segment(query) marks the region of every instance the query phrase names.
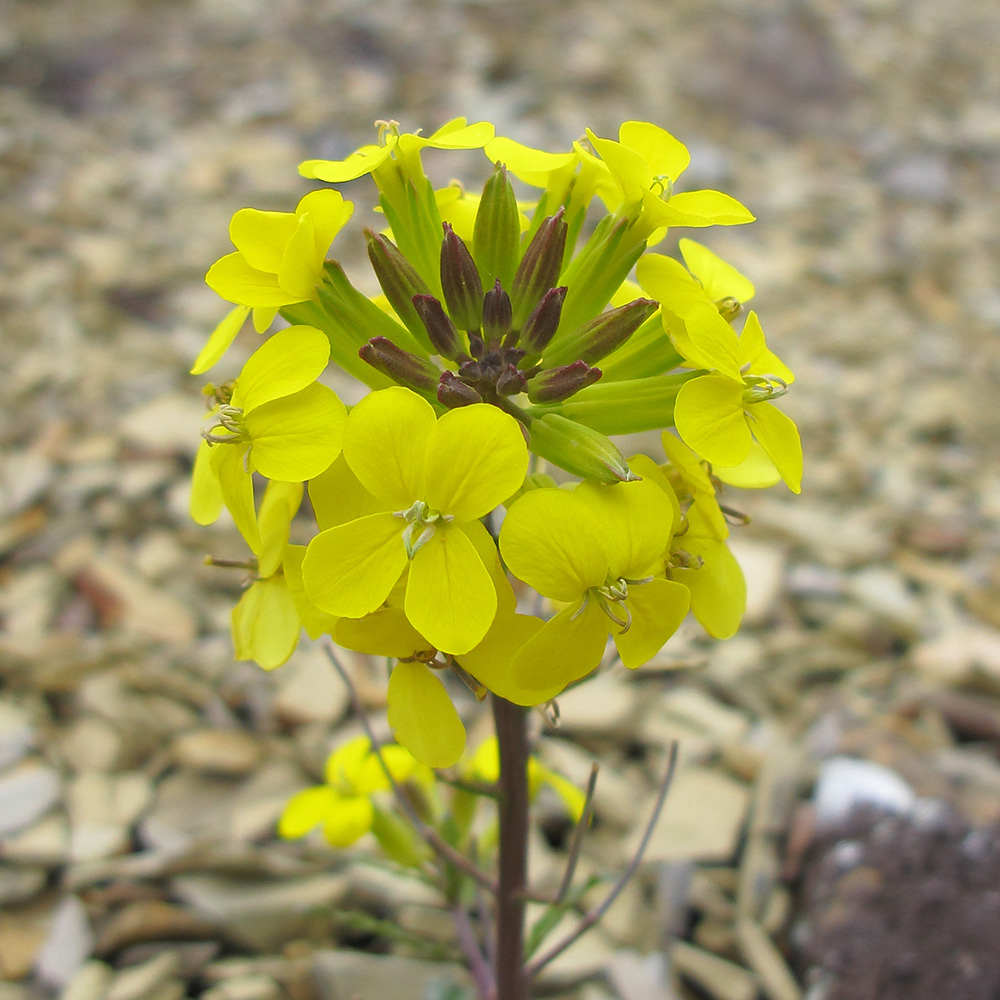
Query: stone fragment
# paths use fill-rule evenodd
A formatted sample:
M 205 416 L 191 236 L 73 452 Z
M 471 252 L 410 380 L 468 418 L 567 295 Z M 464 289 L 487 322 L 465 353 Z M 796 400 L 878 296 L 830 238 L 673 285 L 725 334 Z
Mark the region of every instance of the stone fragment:
M 802 992 L 777 947 L 758 924 L 751 920 L 745 919 L 737 922 L 736 933 L 740 948 L 744 958 L 756 974 L 765 993 L 770 1000 L 802 1000 Z
M 622 670 L 608 670 L 557 697 L 561 730 L 574 733 L 630 735 L 640 706 L 639 692 L 626 678 Z
M 43 818 L 33 825 L 13 835 L 0 840 L 0 856 L 7 860 L 25 864 L 35 864 L 49 866 L 55 866 L 65 862 L 69 848 L 69 829 L 65 816 L 60 813 L 53 813 Z
M 782 589 L 786 560 L 785 553 L 779 548 L 771 544 L 740 538 L 729 538 L 728 545 L 743 571 L 747 588 L 747 603 L 743 621 L 746 627 L 755 627 L 765 624 L 773 614 Z
M 91 960 L 81 966 L 59 995 L 59 1000 L 104 1000 L 115 973 L 106 963 L 96 960 Z
M 916 801 L 916 796 L 912 788 L 892 770 L 876 762 L 845 757 L 836 757 L 826 760 L 822 765 L 813 795 L 817 821 L 822 826 L 830 826 L 843 822 L 855 809 L 866 806 L 894 813 L 906 813 L 912 809 Z
M 392 955 L 371 955 L 359 951 L 337 950 L 319 950 L 313 956 L 313 974 L 320 1000 L 342 1000 L 346 997 L 392 998 L 392 1000 L 426 1000 L 433 989 L 434 995 L 449 996 L 448 988 L 472 992 L 472 984 L 468 973 L 458 967 Z
M 234 976 L 201 994 L 201 1000 L 282 1000 L 284 994 L 279 985 L 272 977 L 264 975 Z
M 0 913 L 0 982 L 24 979 L 29 974 L 47 938 L 53 915 L 53 900 L 50 893 L 24 906 L 15 908 L 4 908 Z
M 151 899 L 137 901 L 126 905 L 107 920 L 101 929 L 96 945 L 96 953 L 103 955 L 111 955 L 124 948 L 147 941 L 194 940 L 212 937 L 215 927 L 214 923 L 203 919 L 181 907 L 163 900 Z
M 678 995 L 674 989 L 670 975 L 667 957 L 661 953 L 641 955 L 633 951 L 621 951 L 610 958 L 606 965 L 606 974 L 620 1000 L 678 1000 Z
M 683 941 L 676 941 L 671 947 L 670 954 L 674 967 L 678 973 L 695 984 L 716 1000 L 755 1000 L 758 994 L 756 978 L 745 969 L 714 954 Z
M 645 856 L 646 861 L 661 860 L 673 861 L 684 860 L 725 862 L 733 857 L 747 813 L 750 796 L 746 786 L 710 768 L 696 765 L 683 765 L 677 770 L 667 796 L 663 811 L 649 841 Z M 635 850 L 652 808 L 652 799 L 631 810 L 634 835 L 627 851 L 630 855 Z
M 0 906 L 8 906 L 23 902 L 29 899 L 42 889 L 47 880 L 47 872 L 45 868 L 37 866 L 23 866 L 0 863 Z
M 294 724 L 314 722 L 334 722 L 343 717 L 348 708 L 350 697 L 345 686 L 322 650 L 317 647 L 309 647 L 300 651 L 278 674 L 278 688 L 273 705 L 275 713 L 284 721 Z
M 171 393 L 145 403 L 125 414 L 120 425 L 123 438 L 129 444 L 150 452 L 192 455 L 197 447 L 199 431 L 207 412 L 196 394 Z
M 175 739 L 172 749 L 174 758 L 179 765 L 207 774 L 230 776 L 239 776 L 251 772 L 260 760 L 263 748 L 255 738 L 242 730 L 235 729 L 207 728 L 181 734 Z
M 168 986 L 179 971 L 179 962 L 177 956 L 171 951 L 167 950 L 138 965 L 119 970 L 104 1000 L 151 1000 L 154 996 L 158 997 L 163 988 Z
M 0 776 L 0 837 L 5 837 L 24 829 L 41 817 L 57 802 L 61 793 L 61 784 L 57 772 L 36 760 L 25 761 L 12 770 Z
M 52 987 L 60 988 L 69 985 L 92 951 L 95 939 L 85 908 L 77 896 L 69 894 L 56 910 L 45 941 L 35 960 L 36 973 L 41 981 Z
M 34 734 L 30 718 L 25 710 L 7 701 L 0 701 L 0 772 L 21 759 L 34 744 Z

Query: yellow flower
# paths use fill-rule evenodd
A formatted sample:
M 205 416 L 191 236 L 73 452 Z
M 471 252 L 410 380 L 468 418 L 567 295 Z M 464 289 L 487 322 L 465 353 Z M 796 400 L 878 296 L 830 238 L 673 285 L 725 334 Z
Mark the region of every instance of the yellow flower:
M 321 824 L 327 841 L 335 847 L 347 847 L 369 832 L 378 832 L 379 811 L 374 797 L 390 788 L 389 780 L 367 737 L 361 736 L 347 742 L 329 756 L 325 770 L 326 784 L 298 792 L 287 804 L 279 821 L 278 830 L 280 837 L 291 839 L 302 837 Z M 391 744 L 381 747 L 381 756 L 393 777 L 398 783 L 413 782 L 427 786 L 433 783 L 433 776 L 402 747 Z
M 495 616 L 497 603 L 496 590 L 473 539 L 486 532 L 479 520 L 519 489 L 527 468 L 527 448 L 516 420 L 497 408 L 482 403 L 450 411 L 438 420 L 431 404 L 407 389 L 396 387 L 369 394 L 349 415 L 343 452 L 350 469 L 379 505 L 380 511 L 324 530 L 310 543 L 303 567 L 304 582 L 312 603 L 333 615 L 358 618 L 379 608 L 408 567 L 404 607 L 409 622 L 437 648 L 457 655 L 468 652 L 484 638 Z
M 590 673 L 601 661 L 609 631 L 625 666 L 634 669 L 655 655 L 684 618 L 690 601 L 685 587 L 657 577 L 674 527 L 676 511 L 658 484 L 646 479 L 612 486 L 581 483 L 575 490 L 539 489 L 523 494 L 509 509 L 500 536 L 501 553 L 510 570 L 544 596 L 567 605 L 515 654 L 512 669 L 515 682 L 528 691 L 563 686 Z
M 323 279 L 325 258 L 332 242 L 351 216 L 354 207 L 335 190 L 320 190 L 305 195 L 292 213 L 265 211 L 249 208 L 236 211 L 230 225 L 230 237 L 237 250 L 217 261 L 207 272 L 206 283 L 224 299 L 238 304 L 218 326 L 191 371 L 197 375 L 211 368 L 228 349 L 252 308 L 255 330 L 266 331 L 280 307 L 318 298 L 316 289 Z

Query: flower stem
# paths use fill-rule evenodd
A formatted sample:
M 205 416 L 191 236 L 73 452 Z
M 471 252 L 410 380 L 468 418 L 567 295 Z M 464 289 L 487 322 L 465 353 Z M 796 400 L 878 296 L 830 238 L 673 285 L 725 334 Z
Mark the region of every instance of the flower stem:
M 499 749 L 500 774 L 499 779 L 499 871 L 497 901 L 497 1000 L 527 1000 L 529 983 L 524 968 L 524 926 L 527 879 L 528 808 L 529 802 L 527 769 L 529 754 L 527 730 L 527 710 L 494 695 L 492 699 L 495 726 Z

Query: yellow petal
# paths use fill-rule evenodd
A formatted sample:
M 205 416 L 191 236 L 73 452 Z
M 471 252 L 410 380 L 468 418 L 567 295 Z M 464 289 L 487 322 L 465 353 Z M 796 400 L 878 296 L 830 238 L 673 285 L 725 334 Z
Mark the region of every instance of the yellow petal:
M 308 213 L 312 221 L 314 240 L 312 257 L 322 264 L 336 236 L 352 216 L 354 204 L 344 199 L 340 192 L 332 189 L 322 189 L 307 194 L 298 202 L 295 213 L 298 217 Z
M 241 253 L 235 252 L 219 259 L 209 270 L 205 278 L 206 283 L 221 297 L 228 301 L 254 307 L 279 307 L 299 301 L 279 287 L 276 274 L 258 270 L 250 266 Z
M 257 581 L 247 590 L 232 612 L 232 629 L 236 659 L 252 660 L 265 669 L 273 669 L 287 661 L 297 646 L 301 624 L 290 593 L 283 577 L 279 575 Z
M 515 704 L 526 706 L 541 704 L 556 696 L 562 689 L 561 683 L 547 689 L 527 690 L 515 683 L 512 671 L 513 659 L 522 647 L 541 630 L 544 623 L 539 619 L 532 616 L 509 613 L 502 616 L 499 613 L 483 642 L 459 658 L 461 665 L 490 691 Z
M 771 403 L 761 402 L 747 407 L 746 419 L 754 435 L 781 475 L 783 480 L 792 492 L 799 493 L 801 489 L 803 458 L 800 436 L 796 426 L 790 418 Z
M 630 669 L 635 669 L 653 657 L 676 631 L 686 615 L 690 604 L 690 595 L 686 586 L 667 580 L 655 579 L 647 583 L 629 587 L 627 603 L 632 617 L 631 627 L 625 632 L 613 631 L 612 635 L 623 664 Z
M 754 297 L 755 290 L 753 284 L 737 270 L 706 247 L 690 239 L 684 238 L 679 241 L 679 249 L 689 270 L 700 280 L 708 297 L 714 301 L 731 296 L 744 304 Z
M 684 537 L 681 547 L 691 555 L 703 559 L 702 565 L 695 569 L 671 569 L 670 574 L 673 579 L 687 586 L 691 595 L 691 611 L 705 630 L 716 639 L 727 639 L 738 631 L 746 605 L 746 587 L 744 575 L 738 563 L 724 542 L 713 538 L 692 535 Z
M 374 806 L 367 797 L 357 796 L 341 796 L 335 808 L 327 817 L 323 826 L 324 836 L 333 847 L 348 847 L 371 830 L 374 814 Z
M 279 286 L 298 301 L 309 300 L 317 297 L 316 286 L 323 280 L 323 258 L 317 256 L 315 251 L 316 237 L 313 221 L 309 213 L 298 217 L 296 228 L 285 247 L 285 251 L 277 276 Z
M 279 268 L 284 247 L 294 231 L 297 223 L 294 214 L 245 208 L 235 212 L 230 225 L 230 238 L 249 266 L 260 271 L 276 274 Z
M 345 648 L 371 655 L 396 658 L 412 657 L 415 653 L 430 650 L 431 644 L 412 626 L 401 608 L 381 607 L 360 619 L 340 618 L 333 632 L 334 641 Z
M 235 339 L 245 322 L 250 310 L 248 306 L 238 305 L 227 314 L 214 330 L 205 346 L 199 354 L 190 370 L 190 374 L 201 374 L 210 369 L 220 360 Z
M 521 484 L 527 470 L 527 445 L 515 419 L 498 408 L 487 404 L 475 404 L 451 410 L 441 417 L 430 432 L 425 459 L 425 498 L 431 508 L 454 516 L 458 522 L 471 521 L 483 517 L 515 492 Z
M 725 376 L 705 375 L 686 382 L 678 393 L 675 405 L 675 426 L 683 441 L 708 462 L 729 466 L 740 464 L 749 452 L 751 439 L 743 413 L 743 385 Z
M 247 470 L 246 459 L 248 444 L 243 443 L 212 445 L 209 457 L 210 466 L 217 479 L 225 505 L 231 514 L 238 529 L 252 551 L 257 552 L 260 548 L 260 538 L 254 499 L 252 474 Z
M 262 546 L 258 552 L 258 575 L 263 578 L 273 575 L 281 565 L 283 553 L 289 537 L 291 522 L 301 503 L 303 488 L 301 484 L 272 481 L 268 483 L 258 514 L 258 522 Z
M 206 525 L 214 522 L 218 518 L 223 506 L 223 495 L 218 479 L 211 466 L 212 446 L 206 440 L 202 440 L 196 453 L 192 477 L 190 501 L 189 509 L 193 520 L 199 524 Z
M 621 143 L 640 154 L 645 161 L 650 173 L 655 177 L 665 177 L 675 182 L 690 163 L 690 155 L 686 146 L 665 130 L 651 123 L 638 121 L 626 121 L 619 128 L 619 139 Z
M 310 639 L 315 640 L 322 635 L 331 633 L 340 619 L 324 612 L 313 605 L 306 594 L 302 580 L 302 564 L 307 548 L 301 545 L 287 545 L 284 550 L 282 567 L 284 576 L 302 625 Z
M 697 227 L 704 227 L 712 225 L 733 225 L 751 223 L 756 217 L 738 201 L 725 193 L 712 190 L 700 190 L 672 195 L 667 206 L 678 215 L 678 220 L 670 224 Z
M 578 600 L 587 589 L 604 584 L 608 568 L 601 540 L 602 525 L 594 512 L 570 492 L 559 489 L 537 489 L 524 494 L 508 509 L 500 535 L 500 549 L 505 562 L 514 575 L 545 596 L 562 601 Z
M 584 481 L 575 491 L 576 497 L 592 506 L 601 523 L 601 541 L 606 555 L 608 571 L 613 578 L 637 579 L 647 575 L 665 550 L 674 528 L 674 510 L 661 486 L 647 479 L 605 487 Z
M 299 172 L 303 177 L 319 179 L 332 183 L 341 183 L 361 177 L 373 171 L 390 157 L 395 145 L 395 137 L 388 137 L 389 141 L 384 145 L 371 144 L 363 146 L 342 161 L 316 160 L 306 161 L 299 165 Z
M 418 663 L 398 663 L 391 672 L 388 689 L 388 720 L 395 737 L 418 761 L 435 768 L 449 767 L 459 760 L 465 748 L 466 736 L 464 727 L 443 685 L 425 665 Z
M 739 340 L 739 360 L 741 367 L 751 374 L 761 376 L 775 376 L 789 386 L 794 380 L 794 374 L 774 353 L 767 348 L 763 331 L 756 313 L 752 311 L 748 316 Z
M 736 466 L 729 467 L 716 465 L 712 467 L 714 475 L 724 483 L 741 488 L 768 488 L 781 480 L 780 474 L 759 443 L 754 440 L 749 454 L 743 462 Z
M 609 620 L 594 600 L 590 600 L 581 612 L 579 602 L 563 610 L 544 625 L 515 655 L 512 665 L 512 677 L 515 684 L 525 691 L 547 692 L 553 689 L 560 690 L 570 683 L 587 675 L 601 663 L 607 639 Z
M 361 484 L 348 465 L 344 456 L 340 455 L 327 470 L 309 481 L 308 492 L 318 526 L 322 530 L 386 509 Z
M 330 466 L 340 453 L 346 409 L 334 392 L 326 386 L 314 382 L 299 392 L 264 404 L 245 416 L 245 426 L 252 439 L 250 459 L 254 468 L 268 478 L 291 482 L 303 482 L 321 474 Z
M 324 785 L 305 789 L 295 794 L 287 803 L 278 824 L 278 835 L 285 839 L 295 839 L 303 836 L 322 823 L 326 817 L 337 807 L 337 797 L 333 790 Z
M 377 609 L 385 600 L 407 565 L 407 555 L 402 539 L 403 522 L 389 513 L 378 513 L 321 532 L 309 544 L 302 568 L 305 588 L 311 602 L 328 613 L 344 617 L 359 618 Z
M 513 614 L 516 608 L 517 600 L 503 566 L 496 543 L 483 523 L 479 521 L 471 521 L 459 526 L 460 530 L 470 539 L 491 577 L 497 596 L 497 613 Z
M 321 331 L 309 326 L 292 326 L 276 333 L 251 355 L 237 378 L 231 403 L 246 413 L 263 404 L 299 391 L 314 382 L 327 365 L 330 351 L 329 339 Z
M 405 600 L 405 612 L 412 625 L 437 649 L 458 655 L 467 652 L 480 642 L 486 634 L 496 614 L 497 598 L 490 575 L 466 534 L 456 527 L 444 525 L 438 528 L 434 536 L 416 552 L 411 562 Z
M 351 412 L 344 435 L 344 455 L 351 469 L 368 491 L 384 504 L 383 508 L 406 509 L 423 497 L 424 456 L 428 438 L 435 423 L 435 413 L 430 404 L 415 393 L 402 387 L 393 387 L 371 393 L 359 402 Z

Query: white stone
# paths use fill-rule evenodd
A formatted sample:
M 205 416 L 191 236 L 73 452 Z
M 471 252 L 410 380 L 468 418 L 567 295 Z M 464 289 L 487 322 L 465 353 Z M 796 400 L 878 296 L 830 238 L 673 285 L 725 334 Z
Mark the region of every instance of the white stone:
M 0 777 L 0 836 L 6 836 L 29 826 L 48 811 L 58 800 L 61 790 L 59 776 L 52 768 L 35 762 L 26 762 L 14 770 Z
M 90 954 L 95 944 L 95 938 L 84 906 L 74 894 L 65 898 L 56 911 L 45 942 L 37 956 L 35 966 L 38 977 L 49 986 L 64 987 L 69 984 Z
M 867 806 L 894 813 L 909 813 L 917 800 L 912 788 L 892 770 L 875 762 L 845 757 L 833 757 L 823 763 L 813 795 L 817 821 L 821 825 L 832 825 L 845 821 L 856 808 Z

